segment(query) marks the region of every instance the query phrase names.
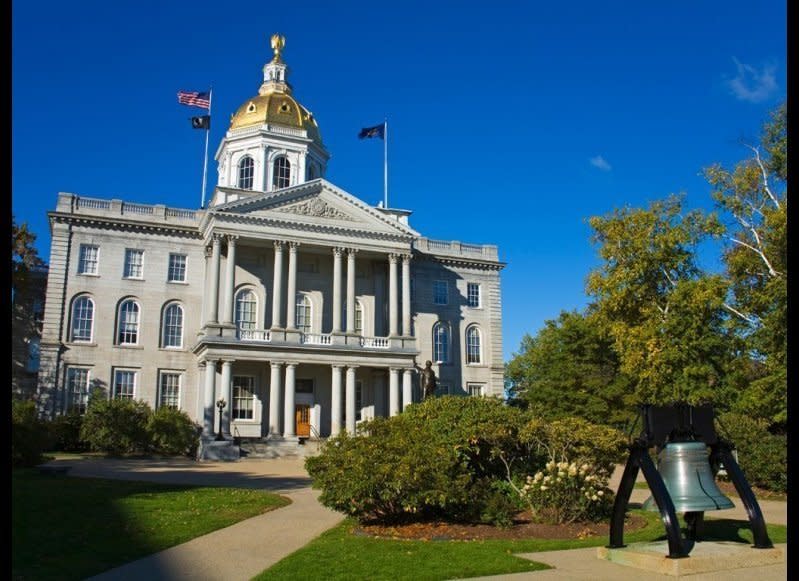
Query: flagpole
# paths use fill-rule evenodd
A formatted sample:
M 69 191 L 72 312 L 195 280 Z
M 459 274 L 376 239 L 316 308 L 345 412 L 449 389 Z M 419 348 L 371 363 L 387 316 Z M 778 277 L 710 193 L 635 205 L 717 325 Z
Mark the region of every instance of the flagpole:
M 387 166 L 387 117 L 384 120 L 384 207 L 388 209 L 388 197 Z
M 207 169 L 208 147 L 210 128 L 210 121 L 212 101 L 212 87 L 209 91 L 209 105 L 208 109 L 209 121 L 206 128 L 206 133 L 204 157 L 203 177 L 202 186 L 201 209 L 205 208 L 206 181 Z

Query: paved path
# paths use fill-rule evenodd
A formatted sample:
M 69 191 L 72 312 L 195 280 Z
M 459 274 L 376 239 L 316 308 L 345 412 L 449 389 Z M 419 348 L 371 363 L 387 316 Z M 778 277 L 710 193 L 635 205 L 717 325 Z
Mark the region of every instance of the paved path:
M 52 461 L 53 465 L 71 465 L 70 476 L 112 478 L 168 483 L 265 489 L 290 497 L 291 505 L 241 522 L 96 576 L 91 581 L 183 581 L 247 581 L 342 520 L 343 516 L 321 506 L 305 472 L 303 459 L 275 459 L 243 459 L 237 462 L 197 462 L 186 459 L 142 460 L 74 459 Z M 497 581 L 542 580 L 628 581 L 674 579 L 598 559 L 595 548 L 564 551 L 554 551 L 531 554 L 525 557 L 553 566 L 551 570 L 483 578 Z M 766 566 L 690 576 L 691 581 L 749 581 L 781 581 L 787 579 L 787 563 L 779 565 Z M 759 501 L 767 523 L 787 524 L 787 502 Z M 736 508 L 705 515 L 718 518 L 747 519 L 740 500 L 732 497 Z M 643 502 L 650 494 L 647 489 L 634 489 L 631 504 Z M 621 473 L 618 469 L 609 486 L 616 490 Z M 787 545 L 777 545 L 787 552 Z

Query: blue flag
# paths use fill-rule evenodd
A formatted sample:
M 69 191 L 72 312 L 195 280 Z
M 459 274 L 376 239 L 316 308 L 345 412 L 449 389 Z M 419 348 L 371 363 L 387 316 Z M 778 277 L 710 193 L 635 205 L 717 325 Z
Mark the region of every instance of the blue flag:
M 381 124 L 373 127 L 362 128 L 358 136 L 361 139 L 378 137 L 384 140 L 385 136 L 385 124 Z

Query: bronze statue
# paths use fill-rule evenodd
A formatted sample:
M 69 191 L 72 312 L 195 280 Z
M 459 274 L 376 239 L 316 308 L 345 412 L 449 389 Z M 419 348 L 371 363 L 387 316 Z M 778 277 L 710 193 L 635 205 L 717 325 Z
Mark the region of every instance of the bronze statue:
M 420 385 L 422 393 L 422 399 L 424 400 L 434 395 L 436 390 L 437 382 L 436 374 L 432 368 L 432 361 L 426 361 L 424 369 L 420 372 Z

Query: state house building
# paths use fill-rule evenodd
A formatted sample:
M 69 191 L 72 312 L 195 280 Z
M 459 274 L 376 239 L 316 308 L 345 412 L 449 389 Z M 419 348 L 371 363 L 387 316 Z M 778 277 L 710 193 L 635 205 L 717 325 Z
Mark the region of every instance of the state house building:
M 503 392 L 500 274 L 497 246 L 428 239 L 411 227 L 410 211 L 369 205 L 324 179 L 329 157 L 313 114 L 294 98 L 281 55 L 283 37 L 273 36 L 274 58 L 264 66 L 260 90 L 238 108 L 216 153 L 219 180 L 205 209 L 176 208 L 59 193 L 55 211 L 49 213 L 52 242 L 42 335 L 38 398 L 47 416 L 86 409 L 90 388 L 101 387 L 109 397 L 143 399 L 154 408 L 175 405 L 203 426 L 206 437 L 220 430 L 228 437 L 294 440 L 354 431 L 361 420 L 400 413 L 405 406 L 420 399 L 419 372 L 427 360 L 434 362 L 439 394 L 502 396 Z M 220 427 L 215 402 L 226 400 Z

